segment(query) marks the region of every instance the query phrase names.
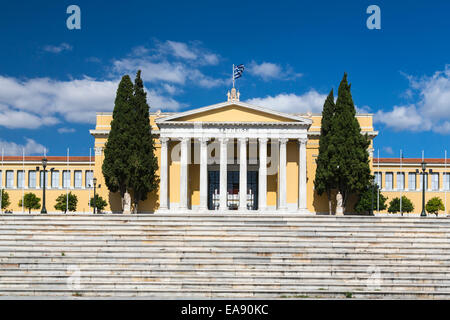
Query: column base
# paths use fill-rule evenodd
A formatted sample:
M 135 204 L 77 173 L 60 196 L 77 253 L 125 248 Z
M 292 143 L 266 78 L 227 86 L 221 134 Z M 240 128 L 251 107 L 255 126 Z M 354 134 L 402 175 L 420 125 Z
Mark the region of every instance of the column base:
M 297 213 L 304 214 L 308 214 L 312 215 L 315 214 L 311 212 L 306 208 L 300 208 L 302 209 L 298 209 Z

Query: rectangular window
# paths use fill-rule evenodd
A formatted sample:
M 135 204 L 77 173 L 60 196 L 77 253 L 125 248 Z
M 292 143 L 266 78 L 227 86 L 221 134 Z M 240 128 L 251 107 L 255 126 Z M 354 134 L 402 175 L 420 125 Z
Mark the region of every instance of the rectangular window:
M 17 172 L 17 188 L 23 188 L 24 186 L 24 171 L 20 170 L 18 171 Z
M 421 175 L 423 174 L 419 175 L 419 189 L 422 190 L 423 175 Z M 425 190 L 427 189 L 428 185 L 428 176 L 429 175 L 425 174 Z
M 397 190 L 404 190 L 405 174 L 402 172 L 398 172 L 397 175 Z
M 63 188 L 70 188 L 71 182 L 71 172 L 67 170 L 64 170 L 63 173 Z
M 438 191 L 439 189 L 439 173 L 432 173 L 431 176 L 431 189 L 434 191 Z
M 75 171 L 74 176 L 75 188 L 81 188 L 82 186 L 82 171 Z
M 7 172 L 6 170 L 6 188 L 10 188 L 9 189 L 13 188 L 14 184 L 14 172 L 12 170 L 8 170 Z
M 379 187 L 380 189 L 382 186 L 382 173 L 380 172 L 375 172 L 375 182 Z
M 87 170 L 85 174 L 86 176 L 86 188 L 93 188 L 93 171 Z
M 387 172 L 385 175 L 385 189 L 388 190 L 392 190 L 393 188 L 393 173 L 391 172 Z
M 52 179 L 51 186 L 53 188 L 58 188 L 59 186 L 59 171 L 52 171 L 51 174 Z
M 29 178 L 28 176 L 29 183 L 28 187 L 31 188 L 36 188 L 36 171 L 29 170 L 31 171 L 28 172 Z
M 449 191 L 450 189 L 450 173 L 444 173 L 443 179 L 444 181 L 443 189 Z
M 416 190 L 416 173 L 411 172 L 409 173 L 408 174 L 408 189 L 411 190 Z

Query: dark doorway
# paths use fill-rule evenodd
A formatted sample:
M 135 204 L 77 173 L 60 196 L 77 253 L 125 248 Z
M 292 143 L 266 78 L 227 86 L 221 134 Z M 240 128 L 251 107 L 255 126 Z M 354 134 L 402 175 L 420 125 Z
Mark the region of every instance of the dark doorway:
M 220 171 L 208 171 L 208 210 L 218 210 L 220 201 Z M 237 210 L 239 206 L 239 171 L 227 171 L 227 205 L 229 210 Z M 252 210 L 258 210 L 258 171 L 247 171 L 247 209 Z

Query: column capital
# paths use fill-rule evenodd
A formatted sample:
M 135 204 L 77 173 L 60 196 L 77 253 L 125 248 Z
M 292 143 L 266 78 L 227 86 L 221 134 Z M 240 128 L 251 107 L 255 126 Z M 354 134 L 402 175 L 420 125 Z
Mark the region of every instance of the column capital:
M 248 142 L 248 138 L 246 137 L 242 137 L 238 138 L 238 141 L 241 143 L 247 143 Z
M 300 144 L 305 145 L 307 143 L 308 139 L 306 138 L 300 138 L 298 139 L 299 143 Z
M 198 138 L 198 140 L 201 144 L 205 144 L 211 140 L 211 138 L 207 137 L 202 137 Z
M 167 137 L 160 137 L 159 140 L 161 144 L 166 143 L 171 139 Z
M 179 137 L 178 140 L 182 143 L 188 143 L 186 142 L 190 141 L 191 137 Z
M 95 154 L 95 156 L 100 156 L 102 155 L 103 147 L 96 147 L 94 148 Z
M 289 139 L 287 138 L 280 138 L 277 140 L 281 143 L 279 144 L 286 144 L 287 143 Z
M 258 140 L 259 142 L 264 144 L 268 142 L 268 138 L 258 138 Z
M 220 137 L 217 139 L 219 140 L 221 144 L 225 144 L 229 142 L 230 138 L 226 138 Z

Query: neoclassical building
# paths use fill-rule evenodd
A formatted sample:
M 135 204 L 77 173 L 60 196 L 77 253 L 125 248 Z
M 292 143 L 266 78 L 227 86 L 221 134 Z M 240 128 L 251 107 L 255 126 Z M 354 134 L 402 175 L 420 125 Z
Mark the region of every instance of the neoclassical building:
M 239 92 L 232 90 L 227 94 L 227 101 L 178 113 L 161 112 L 151 113 L 149 119 L 154 136 L 159 167 L 160 184 L 157 190 L 148 195 L 148 199 L 139 204 L 138 212 L 145 213 L 185 212 L 220 212 L 231 210 L 238 212 L 261 212 L 328 213 L 328 202 L 325 195 L 320 196 L 313 190 L 320 135 L 321 114 L 286 114 L 239 101 Z M 47 196 L 46 207 L 49 212 L 55 212 L 54 205 L 57 197 L 68 192 L 76 193 L 78 200 L 77 212 L 93 212 L 88 200 L 93 196 L 93 176 L 97 179 L 97 191 L 108 203 L 105 212 L 122 212 L 121 198 L 118 193 L 110 193 L 106 187 L 102 173 L 105 147 L 112 119 L 112 113 L 97 113 L 95 129 L 89 131 L 95 138 L 95 154 L 91 157 L 69 157 L 49 156 L 46 180 Z M 373 158 L 373 140 L 379 133 L 373 129 L 372 114 L 356 114 L 363 133 L 367 133 L 371 141 L 369 149 L 370 164 L 382 194 L 389 199 L 403 195 L 411 199 L 415 207 L 414 213 L 420 213 L 422 206 L 422 180 L 418 171 L 423 160 L 427 163 L 427 171 L 431 169 L 425 182 L 426 200 L 439 196 L 445 204 L 445 212 L 450 214 L 450 174 L 446 159 L 407 159 Z M 0 190 L 9 194 L 11 204 L 7 209 L 17 212 L 23 211 L 18 203 L 26 193 L 32 192 L 42 198 L 43 174 L 40 156 L 5 156 L 2 160 L 0 170 Z M 346 210 L 351 213 L 356 199 L 350 197 Z
M 150 120 L 157 144 L 156 154 L 159 160 L 160 186 L 158 192 L 153 193 L 146 201 L 140 204 L 139 210 L 154 212 L 183 212 L 190 210 L 198 212 L 231 210 L 244 211 L 279 211 L 305 213 L 327 211 L 327 200 L 314 193 L 315 159 L 318 153 L 321 115 L 311 114 L 288 114 L 253 105 L 240 101 L 238 92 L 233 88 L 225 102 L 177 113 L 151 113 Z M 97 113 L 97 127 L 90 132 L 95 138 L 95 175 L 100 183 L 105 184 L 100 170 L 103 162 L 103 149 L 108 136 L 113 113 Z M 357 114 L 363 132 L 372 140 L 378 134 L 373 128 L 371 114 Z M 120 211 L 121 205 L 119 195 L 109 195 L 105 188 L 99 192 L 109 199 L 111 211 Z

